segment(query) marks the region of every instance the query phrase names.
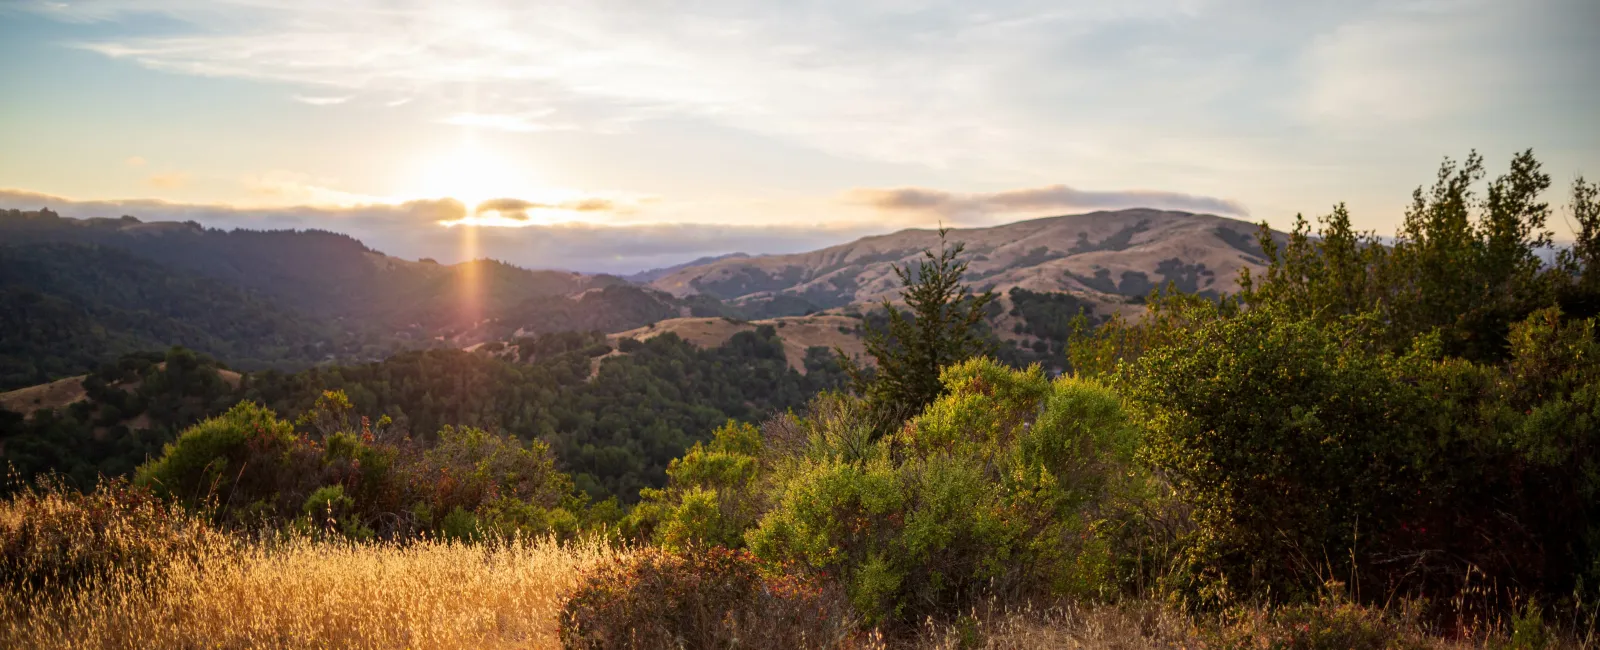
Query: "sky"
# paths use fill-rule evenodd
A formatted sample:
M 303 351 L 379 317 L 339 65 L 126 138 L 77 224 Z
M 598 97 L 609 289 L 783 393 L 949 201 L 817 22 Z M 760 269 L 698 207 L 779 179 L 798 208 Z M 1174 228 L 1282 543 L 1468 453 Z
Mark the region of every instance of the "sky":
M 993 225 L 1026 218 L 1130 207 L 1156 207 L 1236 217 L 1281 228 L 1345 201 L 1357 227 L 1393 234 L 1414 188 L 1430 182 L 1442 159 L 1478 150 L 1494 175 L 1520 150 L 1532 147 L 1556 183 L 1548 199 L 1560 207 L 1574 177 L 1600 178 L 1600 4 L 1592 0 L 1462 0 L 1295 2 L 1260 0 L 993 0 L 985 2 L 665 0 L 550 2 L 359 0 L 0 0 L 0 208 L 51 208 L 67 216 L 194 220 L 215 227 L 318 228 L 349 233 L 390 254 L 450 261 L 483 254 L 529 267 L 628 272 L 726 252 L 790 253 L 908 227 Z M 1569 232 L 1559 207 L 1551 225 L 1559 237 Z

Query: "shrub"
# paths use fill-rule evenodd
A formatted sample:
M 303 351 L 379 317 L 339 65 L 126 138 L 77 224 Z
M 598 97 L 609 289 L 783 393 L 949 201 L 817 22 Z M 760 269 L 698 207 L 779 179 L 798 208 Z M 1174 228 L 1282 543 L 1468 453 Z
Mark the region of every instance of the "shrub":
M 569 476 L 556 470 L 548 446 L 536 440 L 526 445 L 516 439 L 475 428 L 446 426 L 439 431 L 435 445 L 404 463 L 408 496 L 415 504 L 411 512 L 421 513 L 416 524 L 423 528 L 446 530 L 450 536 L 466 538 L 482 535 L 538 536 L 553 533 L 572 534 L 576 528 L 576 516 L 566 507 L 572 505 L 573 484 Z
M 156 494 L 192 508 L 218 503 L 226 507 L 266 500 L 266 507 L 274 512 L 296 512 L 314 485 L 292 490 L 291 484 L 315 483 L 315 473 L 295 470 L 296 461 L 303 463 L 314 454 L 294 432 L 292 424 L 279 419 L 272 411 L 253 402 L 241 402 L 221 416 L 207 419 L 185 430 L 164 448 L 162 456 L 140 467 L 135 476 L 135 483 L 149 488 Z
M 771 560 L 797 562 L 813 569 L 839 573 L 855 606 L 874 623 L 951 615 L 986 593 L 1012 596 L 1035 592 L 1097 595 L 1115 586 L 1103 521 L 1117 498 L 1139 482 L 1130 460 L 1137 439 L 1115 395 L 1093 382 L 1070 378 L 1048 381 L 1037 367 L 1016 372 L 984 358 L 949 367 L 943 375 L 946 394 L 893 435 L 870 443 L 871 421 L 855 422 L 848 418 L 825 418 L 813 423 L 805 448 L 776 472 L 774 506 L 745 538 L 755 552 Z
M 1182 332 L 1173 345 L 1149 351 L 1118 380 L 1147 430 L 1145 458 L 1171 481 L 1179 499 L 1193 510 L 1196 529 L 1188 541 L 1194 587 L 1211 596 L 1267 592 L 1278 598 L 1305 598 L 1331 576 L 1353 576 L 1355 594 L 1405 593 L 1448 600 L 1474 575 L 1503 601 L 1512 591 L 1564 595 L 1595 576 L 1597 446 L 1600 442 L 1600 347 L 1591 321 L 1564 323 L 1552 309 L 1512 327 L 1510 359 L 1500 367 L 1441 357 L 1438 337 L 1422 337 L 1403 356 L 1381 351 L 1382 324 L 1361 315 L 1323 324 L 1269 305 Z
M 403 537 L 429 531 L 460 539 L 576 533 L 588 502 L 574 493 L 571 478 L 555 469 L 551 450 L 542 442 L 527 443 L 472 427 L 443 427 L 430 447 L 387 433 L 388 418 L 381 419 L 376 427 L 355 414 L 343 392 L 324 392 L 313 408 L 296 421 L 311 432 L 300 433 L 268 409 L 245 401 L 224 414 L 191 427 L 165 448 L 163 455 L 138 469 L 136 482 L 191 508 L 211 509 L 217 522 L 232 525 L 295 525 L 302 530 L 335 531 L 351 537 Z
M 641 501 L 628 516 L 623 525 L 634 537 L 649 540 L 672 550 L 695 545 L 715 544 L 731 548 L 742 546 L 744 532 L 752 527 L 761 513 L 764 499 L 760 489 L 762 443 L 760 431 L 751 425 L 730 421 L 715 432 L 710 443 L 697 443 L 682 457 L 671 462 L 667 470 L 669 484 L 664 489 L 641 489 Z
M 791 574 L 766 572 L 749 552 L 712 547 L 678 554 L 649 549 L 613 561 L 594 570 L 565 606 L 560 615 L 560 633 L 563 647 L 593 649 L 622 648 L 733 648 L 768 644 L 772 647 L 815 648 L 839 647 L 847 642 L 854 626 L 846 603 L 828 583 Z

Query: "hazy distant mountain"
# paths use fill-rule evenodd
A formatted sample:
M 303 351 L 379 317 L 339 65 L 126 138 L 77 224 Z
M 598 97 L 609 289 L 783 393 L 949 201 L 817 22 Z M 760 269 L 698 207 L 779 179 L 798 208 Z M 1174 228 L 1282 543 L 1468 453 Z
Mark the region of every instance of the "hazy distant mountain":
M 1263 261 L 1255 224 L 1224 217 L 1147 209 L 1131 209 L 1036 219 L 992 227 L 951 230 L 950 240 L 965 242 L 969 268 L 968 281 L 976 287 L 1005 291 L 1017 286 L 1035 292 L 1069 292 L 1094 304 L 1100 313 L 1131 309 L 1152 289 L 1173 282 L 1183 291 L 1211 295 L 1236 292 L 1239 268 L 1262 269 Z M 900 287 L 890 264 L 916 263 L 923 249 L 938 245 L 936 231 L 918 229 L 871 237 L 807 253 L 725 259 L 679 269 L 652 281 L 652 286 L 679 296 L 706 294 L 750 309 L 755 305 L 770 304 L 767 315 L 783 315 L 877 300 L 896 295 Z
M 746 258 L 750 255 L 740 252 L 735 252 L 721 255 L 702 257 L 689 262 L 660 268 L 656 268 L 629 275 L 623 276 L 627 281 L 643 284 L 648 284 L 660 278 L 686 268 L 714 263 L 726 259 Z

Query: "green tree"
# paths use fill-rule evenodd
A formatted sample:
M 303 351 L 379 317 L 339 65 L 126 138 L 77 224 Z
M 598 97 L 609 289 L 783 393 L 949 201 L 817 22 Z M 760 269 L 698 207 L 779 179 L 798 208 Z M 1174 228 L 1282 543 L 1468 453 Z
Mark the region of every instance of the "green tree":
M 1404 350 L 1416 336 L 1438 329 L 1445 353 L 1477 361 L 1500 361 L 1507 355 L 1506 336 L 1512 324 L 1539 309 L 1552 306 L 1593 254 L 1592 234 L 1595 217 L 1592 189 L 1580 180 L 1574 189 L 1574 213 L 1583 231 L 1573 252 L 1564 255 L 1565 267 L 1546 268 L 1538 252 L 1551 247 L 1552 235 L 1546 227 L 1551 208 L 1539 198 L 1551 183 L 1530 150 L 1515 154 L 1506 173 L 1488 183 L 1481 198 L 1475 189 L 1484 177 L 1482 158 L 1475 151 L 1460 164 L 1446 158 L 1431 189 L 1417 188 L 1392 246 L 1370 233 L 1355 232 L 1343 204 L 1321 220 L 1315 233 L 1301 217 L 1282 248 L 1264 224 L 1259 238 L 1269 267 L 1258 277 L 1245 270 L 1241 272 L 1242 299 L 1251 306 L 1274 304 L 1326 324 L 1364 311 L 1377 313 L 1386 333 L 1384 339 L 1392 351 Z
M 943 368 L 988 352 L 988 344 L 981 327 L 986 316 L 985 307 L 996 298 L 991 290 L 975 296 L 961 280 L 969 265 L 960 259 L 965 244 L 947 242 L 948 228 L 939 229 L 939 250 L 925 249 L 919 265 L 891 265 L 904 288 L 900 293 L 909 315 L 885 298 L 882 305 L 888 314 L 887 331 L 872 329 L 866 333 L 865 348 L 876 363 L 875 372 L 869 373 L 840 349 L 839 357 L 858 392 L 866 398 L 877 415 L 879 432 L 886 432 L 921 411 L 943 393 L 939 377 Z
M 1561 289 L 1563 310 L 1576 317 L 1588 317 L 1600 314 L 1600 184 L 1586 182 L 1581 176 L 1574 183 L 1571 193 L 1571 226 L 1575 234 L 1573 245 L 1559 254 L 1558 266 L 1574 281 Z

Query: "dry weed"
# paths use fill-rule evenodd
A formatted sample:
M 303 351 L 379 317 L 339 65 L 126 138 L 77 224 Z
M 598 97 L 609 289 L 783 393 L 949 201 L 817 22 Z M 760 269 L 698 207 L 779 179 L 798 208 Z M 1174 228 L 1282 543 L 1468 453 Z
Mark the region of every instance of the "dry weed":
M 158 582 L 148 585 L 114 575 L 70 592 L 25 589 L 9 593 L 0 626 L 0 647 L 73 648 L 532 648 L 559 647 L 557 617 L 566 594 L 577 585 L 584 569 L 620 552 L 598 543 L 560 544 L 547 540 L 491 545 L 467 545 L 434 541 L 402 545 L 300 539 L 261 545 L 218 545 L 197 560 L 173 563 Z

